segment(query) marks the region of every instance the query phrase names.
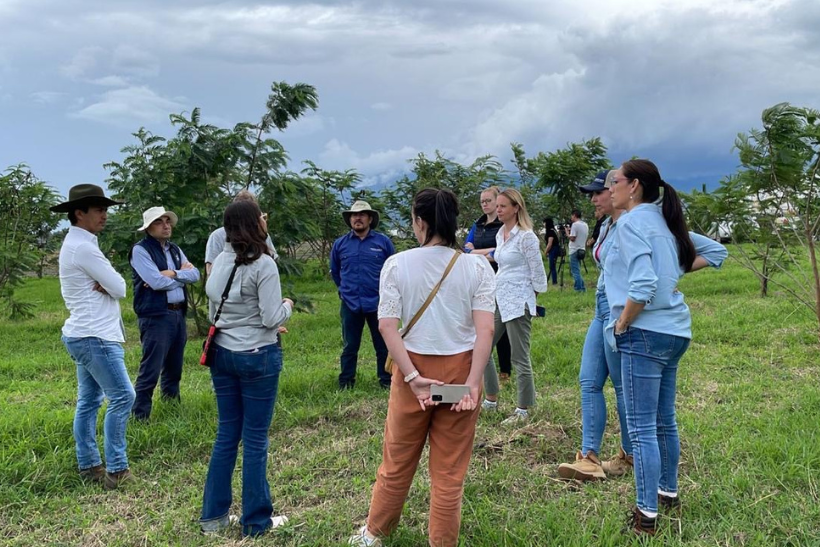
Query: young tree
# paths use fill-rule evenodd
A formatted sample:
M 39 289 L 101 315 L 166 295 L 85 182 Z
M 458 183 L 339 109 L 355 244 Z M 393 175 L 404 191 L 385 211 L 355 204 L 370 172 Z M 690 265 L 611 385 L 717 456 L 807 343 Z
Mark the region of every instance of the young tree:
M 419 190 L 429 187 L 451 189 L 457 196 L 460 204 L 459 227 L 462 231 L 467 230 L 481 213 L 480 203 L 480 194 L 483 189 L 494 185 L 507 186 L 511 180 L 498 160 L 490 155 L 479 157 L 469 165 L 462 165 L 443 156 L 440 152 L 436 151 L 433 160 L 422 153 L 413 160 L 412 177 L 406 176 L 396 182 L 393 187 L 383 190 L 380 196 L 384 206 L 383 221 L 386 227 L 396 239 L 409 241 L 413 234 L 410 228 L 410 211 L 413 197 Z
M 259 124 L 239 123 L 232 130 L 201 123 L 200 110 L 195 108 L 188 119 L 182 113 L 169 116 L 178 133 L 168 141 L 142 128 L 134 134 L 138 142 L 121 150 L 128 155 L 120 162 L 112 162 L 105 165 L 110 171 L 108 185 L 118 200 L 125 201 L 109 219 L 109 227 L 104 233 L 100 243 L 113 249 L 113 257 L 125 271 L 131 271 L 126 261 L 130 247 L 143 235 L 135 230 L 141 223 L 141 213 L 147 208 L 160 205 L 177 213 L 180 219 L 175 231 L 179 242 L 193 264 L 204 267 L 205 245 L 209 234 L 221 224 L 224 209 L 240 189 L 247 188 L 272 194 L 294 192 L 289 179 L 278 176 L 287 159 L 284 149 L 278 141 L 263 136 L 273 127 L 283 131 L 289 122 L 298 118 L 309 108 L 316 108 L 316 90 L 305 84 L 290 85 L 281 82 L 272 84 L 273 92 L 267 101 L 266 110 Z M 208 322 L 204 282 L 193 286 L 190 310 L 200 332 L 207 329 Z M 276 209 L 277 215 L 288 215 L 289 211 Z
M 762 127 L 738 136 L 735 145 L 740 157 L 741 167 L 737 174 L 726 178 L 715 193 L 716 209 L 721 218 L 734 224 L 735 233 L 751 240 L 752 253 L 739 245 L 737 251 L 741 262 L 761 279 L 761 292 L 765 295 L 770 283 L 775 284 L 812 312 L 817 317 L 820 336 L 820 274 L 818 270 L 816 245 L 820 223 L 820 195 L 818 173 L 820 166 L 820 114 L 815 110 L 781 103 L 762 111 Z M 808 258 L 811 274 L 806 274 L 802 262 Z M 773 278 L 775 271 L 785 279 Z
M 0 178 L 0 211 L 4 211 L 0 218 L 0 297 L 6 304 L 5 314 L 12 319 L 19 319 L 31 317 L 31 304 L 18 301 L 14 297 L 15 288 L 19 286 L 28 274 L 36 270 L 50 248 L 49 241 L 61 218 L 48 210 L 59 202 L 58 195 L 54 189 L 36 177 L 25 164 L 20 164 L 7 169 Z
M 610 168 L 611 164 L 606 156 L 607 149 L 600 139 L 596 137 L 579 143 L 569 143 L 566 148 L 547 153 L 539 152 L 534 158 L 527 158 L 522 146 L 516 142 L 511 145 L 514 157 L 513 161 L 517 168 L 522 182 L 522 193 L 535 218 L 539 219 L 549 215 L 556 218 L 556 223 L 568 220 L 572 210 L 579 208 L 591 214 L 592 208 L 577 188 L 590 182 L 598 172 Z

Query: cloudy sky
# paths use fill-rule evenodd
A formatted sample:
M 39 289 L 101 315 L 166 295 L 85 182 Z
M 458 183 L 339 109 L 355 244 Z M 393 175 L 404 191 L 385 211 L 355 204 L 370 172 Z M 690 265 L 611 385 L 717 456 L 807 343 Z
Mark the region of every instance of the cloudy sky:
M 394 180 L 417 153 L 439 150 L 457 161 L 470 162 L 478 155 L 493 154 L 510 167 L 509 142 L 521 142 L 530 155 L 599 135 L 608 147 L 613 164 L 636 155 L 656 160 L 665 179 L 686 190 L 706 182 L 710 187 L 738 166 L 732 147 L 736 133 L 758 126 L 762 109 L 782 101 L 820 109 L 820 2 L 813 0 L 414 0 L 383 2 L 301 2 L 109 0 L 0 0 L 0 169 L 22 161 L 65 194 L 71 185 L 84 182 L 105 183 L 104 162 L 121 159 L 120 149 L 133 141 L 130 134 L 142 126 L 157 134 L 171 136 L 168 115 L 201 107 L 204 121 L 224 126 L 259 119 L 272 81 L 305 82 L 318 88 L 320 109 L 276 136 L 290 153 L 292 170 L 307 158 L 328 169 L 357 169 L 369 183 Z

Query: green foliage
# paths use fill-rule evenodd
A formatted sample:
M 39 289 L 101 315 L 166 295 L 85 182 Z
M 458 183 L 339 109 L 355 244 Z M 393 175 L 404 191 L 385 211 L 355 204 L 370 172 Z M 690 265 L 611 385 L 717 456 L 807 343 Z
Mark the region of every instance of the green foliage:
M 755 273 L 760 282 L 762 295 L 767 295 L 770 282 L 787 288 L 789 294 L 812 311 L 820 323 L 820 275 L 817 268 L 815 247 L 820 221 L 820 193 L 818 189 L 818 167 L 820 163 L 820 113 L 812 109 L 793 106 L 787 103 L 781 103 L 762 111 L 762 128 L 739 134 L 734 144 L 742 165 L 737 173 L 725 178 L 711 197 L 711 221 L 731 225 L 736 240 L 753 242 L 749 251 L 742 247 L 739 258 L 744 265 Z M 810 273 L 795 267 L 802 258 L 808 258 L 812 266 Z M 784 285 L 775 278 L 776 273 L 799 283 Z
M 518 143 L 512 143 L 513 162 L 518 170 L 522 184 L 521 189 L 531 215 L 537 222 L 550 215 L 558 223 L 568 220 L 573 209 L 581 209 L 585 214 L 585 218 L 591 218 L 593 209 L 578 187 L 589 183 L 599 171 L 611 168 L 611 164 L 606 155 L 607 149 L 600 139 L 596 137 L 579 143 L 569 143 L 566 148 L 547 153 L 540 152 L 531 158 L 527 158 L 522 145 Z
M 239 123 L 232 130 L 201 123 L 201 111 L 196 107 L 187 119 L 184 114 L 171 114 L 170 119 L 178 134 L 168 140 L 141 128 L 134 134 L 137 142 L 122 149 L 126 157 L 120 162 L 110 162 L 104 166 L 111 171 L 107 183 L 116 198 L 125 202 L 109 219 L 109 224 L 101 238 L 101 245 L 111 249 L 111 256 L 123 271 L 130 271 L 127 260 L 130 247 L 144 235 L 136 229 L 142 224 L 142 211 L 154 206 L 162 206 L 178 214 L 179 222 L 175 228 L 174 239 L 181 246 L 191 262 L 199 267 L 204 267 L 205 246 L 210 233 L 222 224 L 222 211 L 239 190 L 246 188 L 272 196 L 294 196 L 307 187 L 303 182 L 279 174 L 288 159 L 285 150 L 277 140 L 263 137 L 272 127 L 282 131 L 290 121 L 297 119 L 309 108 L 316 108 L 317 100 L 315 89 L 305 84 L 288 85 L 282 81 L 272 84 L 272 92 L 266 104 L 266 111 L 258 124 Z M 200 331 L 207 329 L 204 282 L 192 287 L 191 311 Z M 275 207 L 275 225 L 280 226 L 288 223 L 293 213 L 290 209 Z M 284 270 L 295 271 L 296 264 L 285 259 Z
M 0 297 L 6 304 L 5 315 L 13 319 L 32 317 L 31 305 L 14 299 L 14 291 L 23 281 L 28 273 L 42 268 L 43 261 L 54 249 L 52 233 L 59 223 L 60 217 L 52 213 L 48 208 L 59 203 L 58 195 L 54 189 L 36 177 L 25 164 L 21 164 L 8 168 L 0 178 L 0 230 Z
M 424 154 L 419 154 L 413 161 L 412 176 L 406 176 L 395 182 L 393 186 L 381 191 L 381 200 L 384 206 L 383 213 L 383 222 L 394 237 L 399 248 L 401 240 L 409 241 L 413 236 L 410 226 L 410 220 L 412 201 L 416 193 L 425 188 L 446 188 L 452 190 L 460 200 L 459 229 L 468 229 L 476 219 L 482 214 L 480 206 L 480 192 L 488 187 L 496 185 L 505 186 L 509 183 L 509 177 L 498 160 L 490 155 L 479 157 L 469 165 L 463 165 L 443 156 L 440 152 L 436 151 L 435 158 L 429 158 Z

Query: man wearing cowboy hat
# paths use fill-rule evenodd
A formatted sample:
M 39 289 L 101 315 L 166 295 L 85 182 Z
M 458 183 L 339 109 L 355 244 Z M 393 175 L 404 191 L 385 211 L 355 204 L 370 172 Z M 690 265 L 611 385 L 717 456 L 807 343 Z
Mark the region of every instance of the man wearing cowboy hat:
M 390 238 L 374 230 L 379 224 L 379 213 L 371 208 L 368 202 L 359 200 L 354 203 L 350 210 L 343 211 L 343 219 L 352 230 L 334 242 L 330 255 L 331 275 L 338 288 L 343 342 L 339 383 L 341 389 L 353 388 L 355 382 L 358 353 L 365 321 L 369 328 L 376 355 L 377 373 L 380 385 L 385 388 L 390 388 L 391 374 L 384 369 L 388 353 L 386 345 L 378 329 L 379 278 L 382 267 L 387 258 L 396 252 Z
M 134 292 L 134 309 L 137 316 L 143 352 L 137 379 L 135 383 L 136 398 L 131 412 L 136 419 L 147 420 L 151 414 L 153 393 L 161 374 L 160 389 L 165 399 L 178 401 L 185 345 L 187 341 L 186 319 L 187 305 L 187 284 L 198 282 L 200 273 L 188 260 L 180 248 L 170 241 L 173 227 L 177 224 L 178 218 L 176 214 L 161 207 L 151 207 L 143 213 L 143 225 L 137 230 L 145 232 L 146 237 L 133 246 L 129 258 L 132 269 Z
M 73 427 L 76 451 L 81 478 L 102 483 L 109 490 L 131 478 L 126 450 L 126 427 L 135 394 L 126 370 L 122 345 L 125 341 L 119 301 L 126 296 L 126 283 L 99 248 L 97 236 L 105 227 L 108 207 L 121 204 L 106 197 L 98 185 L 82 184 L 70 188 L 68 200 L 51 208 L 53 212 L 67 213 L 71 224 L 62 245 L 59 257 L 59 274 L 62 296 L 70 315 L 62 329 L 62 341 L 77 367 L 78 395 Z M 97 413 L 105 397 L 110 401 L 105 414 L 104 439 L 105 466 L 102 461 L 96 440 Z

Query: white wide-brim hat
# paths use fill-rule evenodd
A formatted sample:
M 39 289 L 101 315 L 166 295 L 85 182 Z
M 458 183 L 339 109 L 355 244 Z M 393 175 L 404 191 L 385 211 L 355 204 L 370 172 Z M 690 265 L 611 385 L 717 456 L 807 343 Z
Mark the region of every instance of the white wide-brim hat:
M 143 231 L 154 221 L 164 216 L 168 216 L 172 227 L 175 227 L 178 221 L 177 215 L 171 211 L 167 211 L 162 207 L 152 207 L 143 212 L 143 225 L 137 231 Z
M 355 201 L 350 210 L 343 211 L 342 213 L 345 223 L 352 228 L 350 220 L 350 216 L 354 213 L 362 212 L 367 213 L 371 216 L 370 228 L 375 230 L 378 226 L 380 220 L 379 213 L 371 208 L 368 202 L 361 200 Z

